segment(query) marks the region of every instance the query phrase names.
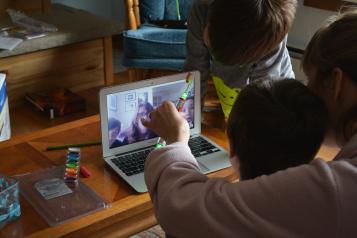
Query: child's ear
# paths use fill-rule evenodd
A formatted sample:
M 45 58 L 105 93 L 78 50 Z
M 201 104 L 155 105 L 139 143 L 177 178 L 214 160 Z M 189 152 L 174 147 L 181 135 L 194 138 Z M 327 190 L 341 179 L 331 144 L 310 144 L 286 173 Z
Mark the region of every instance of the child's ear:
M 229 143 L 229 157 L 232 158 L 236 156 L 236 153 L 234 149 L 231 145 L 231 143 Z
M 237 154 L 236 154 L 234 150 L 230 149 L 229 154 L 229 159 L 231 164 L 233 168 L 236 172 L 239 178 L 240 178 L 240 171 L 239 158 Z
M 208 30 L 208 25 L 206 25 L 203 32 L 203 38 L 204 44 L 205 44 L 207 48 L 210 48 L 210 44 Z
M 333 69 L 332 75 L 333 83 L 332 82 L 333 98 L 336 102 L 337 101 L 340 99 L 342 93 L 345 80 L 346 75 L 341 68 L 337 67 Z
M 236 153 L 234 150 L 230 149 L 229 152 L 229 157 L 231 158 L 236 157 L 237 154 Z

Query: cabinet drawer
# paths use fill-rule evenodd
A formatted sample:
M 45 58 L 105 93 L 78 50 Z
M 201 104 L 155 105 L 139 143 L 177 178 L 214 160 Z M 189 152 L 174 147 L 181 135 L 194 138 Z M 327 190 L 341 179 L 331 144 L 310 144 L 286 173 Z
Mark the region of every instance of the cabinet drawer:
M 105 75 L 104 68 L 104 54 L 103 39 L 96 40 L 79 43 L 26 54 L 22 55 L 9 57 L 0 59 L 0 71 L 7 73 L 7 82 L 9 102 L 11 106 L 18 104 L 24 101 L 24 97 L 27 92 L 37 92 L 54 88 L 63 87 L 68 88 L 75 92 L 81 90 L 86 89 L 104 84 Z

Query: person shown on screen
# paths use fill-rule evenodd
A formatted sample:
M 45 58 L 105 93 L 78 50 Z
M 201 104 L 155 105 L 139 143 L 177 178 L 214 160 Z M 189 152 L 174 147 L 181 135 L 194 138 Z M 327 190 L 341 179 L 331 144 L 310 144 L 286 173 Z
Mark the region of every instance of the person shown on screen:
M 109 133 L 109 146 L 110 148 L 114 148 L 127 144 L 127 141 L 125 140 L 121 141 L 118 137 L 120 133 L 121 129 L 121 122 L 118 120 L 113 118 L 109 118 L 108 123 Z
M 194 99 L 192 98 L 188 98 L 185 103 L 184 106 L 183 112 L 182 114 L 185 119 L 186 119 L 189 124 L 189 126 L 191 129 L 194 125 Z
M 156 135 L 154 132 L 144 126 L 141 121 L 141 118 L 146 118 L 149 116 L 150 112 L 154 110 L 153 106 L 148 102 L 144 102 L 139 104 L 137 113 L 133 121 L 130 129 L 127 134 L 126 140 L 130 143 L 131 143 L 148 139 L 155 137 Z

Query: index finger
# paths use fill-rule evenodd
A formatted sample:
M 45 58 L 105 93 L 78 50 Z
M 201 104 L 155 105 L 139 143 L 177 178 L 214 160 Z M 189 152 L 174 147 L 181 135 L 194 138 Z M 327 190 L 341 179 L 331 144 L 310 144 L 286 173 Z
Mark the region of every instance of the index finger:
M 153 128 L 155 119 L 153 118 L 156 118 L 157 109 L 152 111 L 151 111 L 148 116 L 149 117 L 142 117 L 141 120 L 142 124 L 146 127 L 150 129 L 152 129 Z
M 160 107 L 157 109 L 161 108 L 165 108 L 170 110 L 170 111 L 174 109 L 176 109 L 176 107 L 173 102 L 169 101 L 164 101 Z

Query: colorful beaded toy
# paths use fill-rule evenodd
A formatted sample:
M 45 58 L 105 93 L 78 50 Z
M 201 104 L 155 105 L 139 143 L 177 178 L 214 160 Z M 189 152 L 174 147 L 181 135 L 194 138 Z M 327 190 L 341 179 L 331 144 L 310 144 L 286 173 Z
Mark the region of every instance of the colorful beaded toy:
M 176 105 L 176 109 L 180 112 L 183 110 L 186 100 L 193 85 L 193 77 L 191 73 L 188 73 L 186 77 L 186 87 L 183 92 Z M 160 136 L 155 146 L 155 148 L 160 148 L 166 145 L 166 143 Z
M 68 148 L 67 157 L 65 168 L 65 172 L 64 179 L 66 183 L 75 184 L 77 184 L 78 183 L 80 167 L 80 148 L 71 147 L 73 148 Z

